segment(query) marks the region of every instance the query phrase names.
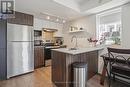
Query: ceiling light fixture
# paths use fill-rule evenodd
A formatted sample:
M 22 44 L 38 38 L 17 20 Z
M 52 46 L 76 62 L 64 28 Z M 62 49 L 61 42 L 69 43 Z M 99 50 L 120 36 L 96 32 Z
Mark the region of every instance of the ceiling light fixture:
M 41 13 L 43 12 L 39 13 L 44 16 L 44 19 L 48 19 L 46 20 L 56 22 L 62 23 L 65 23 L 67 21 L 65 19 L 58 16 L 53 15 L 46 13 Z
M 58 22 L 59 20 L 57 17 L 56 21 Z
M 47 16 L 48 21 L 50 18 L 50 16 Z
M 67 21 L 63 20 L 63 24 L 64 23 Z

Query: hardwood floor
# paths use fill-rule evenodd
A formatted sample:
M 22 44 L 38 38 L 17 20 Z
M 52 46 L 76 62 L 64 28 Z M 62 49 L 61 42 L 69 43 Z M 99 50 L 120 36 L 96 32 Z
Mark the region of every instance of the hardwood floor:
M 2 81 L 0 81 L 0 87 L 55 87 L 51 81 L 51 67 L 44 67 L 46 68 L 41 68 L 36 70 L 32 73 L 31 73 L 24 75 L 12 78 L 8 80 Z M 95 76 L 91 79 L 88 81 L 88 87 L 108 87 L 106 83 L 105 81 L 105 86 L 102 86 L 98 83 L 100 83 L 99 80 L 100 82 L 100 77 L 101 76 L 97 75 Z M 130 87 L 128 86 L 119 85 L 117 86 L 112 86 L 115 87 Z
M 36 70 L 32 73 L 31 73 L 24 75 L 16 77 L 10 79 L 5 81 L 1 81 L 0 83 L 0 87 L 54 87 L 52 83 L 51 82 L 51 67 L 47 67 L 45 68 L 41 68 Z

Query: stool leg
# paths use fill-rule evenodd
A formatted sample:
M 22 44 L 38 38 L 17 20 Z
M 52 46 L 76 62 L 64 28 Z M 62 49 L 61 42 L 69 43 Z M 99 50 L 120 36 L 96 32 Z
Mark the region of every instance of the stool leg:
M 111 86 L 111 77 L 109 77 L 109 87 Z
M 115 82 L 115 74 L 113 74 L 113 79 Z

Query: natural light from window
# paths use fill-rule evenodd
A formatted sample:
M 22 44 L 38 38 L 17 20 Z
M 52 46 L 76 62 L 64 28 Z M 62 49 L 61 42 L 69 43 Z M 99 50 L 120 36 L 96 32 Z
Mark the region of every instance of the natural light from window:
M 122 28 L 121 17 L 121 9 L 119 8 L 120 9 L 116 9 L 105 12 L 99 14 L 98 13 L 96 18 L 97 22 L 97 34 L 98 44 L 110 45 L 114 44 L 119 45 L 121 44 L 121 32 Z

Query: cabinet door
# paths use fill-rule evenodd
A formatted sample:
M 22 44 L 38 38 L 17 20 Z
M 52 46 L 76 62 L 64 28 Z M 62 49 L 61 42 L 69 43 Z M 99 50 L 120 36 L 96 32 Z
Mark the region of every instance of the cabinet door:
M 7 77 L 7 64 L 6 53 L 6 49 L 1 49 L 0 47 L 0 80 L 5 80 Z
M 93 77 L 97 72 L 98 74 L 98 51 L 91 51 L 93 52 L 89 52 L 87 53 L 88 63 L 88 78 L 89 78 Z
M 57 25 L 57 23 L 44 20 L 42 22 L 44 28 L 57 29 L 58 29 L 56 23 Z
M 5 20 L 0 20 L 0 80 L 5 80 L 7 77 L 7 51 L 6 53 L 7 49 L 7 21 Z
M 55 22 L 50 22 L 50 28 L 53 29 L 57 29 L 56 24 Z
M 42 27 L 45 28 L 49 28 L 49 21 L 43 20 L 42 21 Z
M 66 59 L 66 54 L 54 51 L 52 51 L 52 80 L 56 85 L 58 87 L 69 87 L 67 86 L 66 85 L 66 61 L 65 63 Z
M 34 22 L 34 17 L 31 15 L 26 15 L 27 20 L 26 20 L 28 25 L 33 26 Z
M 33 26 L 33 15 L 31 15 L 19 12 L 15 12 L 15 18 L 12 18 L 8 19 L 8 23 L 17 24 L 25 25 L 32 26 Z
M 43 47 L 39 47 L 37 46 L 35 47 L 34 48 L 34 68 L 37 69 L 35 68 L 39 68 L 43 66 L 44 66 L 44 51 Z
M 63 24 L 61 24 L 57 23 L 56 25 L 56 29 L 59 30 L 55 32 L 54 35 L 56 37 L 63 37 L 62 28 L 63 30 Z
M 34 30 L 42 30 L 43 26 L 43 24 L 42 20 L 35 18 L 34 19 Z
M 7 24 L 6 20 L 0 20 L 0 48 L 6 48 L 6 46 L 7 40 L 6 42 L 7 38 L 7 31 L 6 27 L 7 29 Z

